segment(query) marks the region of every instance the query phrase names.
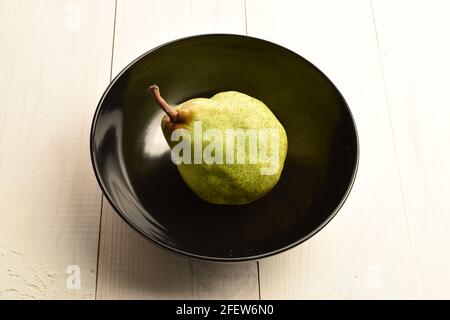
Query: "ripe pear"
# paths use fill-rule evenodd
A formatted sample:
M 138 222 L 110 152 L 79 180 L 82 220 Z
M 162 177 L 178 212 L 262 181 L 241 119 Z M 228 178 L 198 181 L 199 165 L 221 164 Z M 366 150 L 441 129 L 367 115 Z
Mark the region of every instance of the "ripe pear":
M 285 130 L 276 117 L 264 103 L 243 93 L 233 91 L 221 92 L 210 98 L 195 98 L 184 102 L 174 107 L 170 106 L 161 96 L 158 86 L 154 85 L 149 88 L 155 100 L 166 113 L 162 119 L 161 125 L 164 136 L 172 150 L 172 159 L 177 165 L 179 173 L 188 186 L 202 199 L 213 204 L 234 205 L 240 205 L 249 203 L 260 198 L 270 191 L 277 183 L 280 177 L 286 156 L 288 144 Z

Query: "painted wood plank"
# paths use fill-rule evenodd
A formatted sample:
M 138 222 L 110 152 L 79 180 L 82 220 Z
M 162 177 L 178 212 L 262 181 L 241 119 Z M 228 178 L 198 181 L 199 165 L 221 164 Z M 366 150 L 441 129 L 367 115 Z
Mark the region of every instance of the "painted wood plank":
M 98 299 L 258 299 L 258 283 L 256 263 L 223 264 L 197 261 L 188 259 L 157 247 L 124 222 L 120 217 L 105 200 L 103 208 L 102 228 L 101 235 L 98 285 L 97 294 Z
M 89 133 L 91 119 L 99 97 L 109 80 L 114 10 L 114 2 L 105 0 L 94 1 L 80 0 L 65 1 L 51 0 L 42 1 L 6 0 L 0 2 L 0 71 L 0 299 L 89 299 L 95 297 L 95 287 L 101 195 L 93 174 L 89 157 Z M 77 281 L 72 282 L 71 290 L 66 284 L 67 277 L 76 273 L 79 266 L 80 271 L 80 289 Z
M 105 199 L 103 208 L 97 298 L 102 299 L 183 299 L 258 299 L 258 280 L 257 267 L 255 262 L 234 265 L 202 262 L 190 260 L 173 254 L 157 247 L 128 226 L 114 211 Z M 225 32 L 245 34 L 245 9 L 243 1 L 128 1 L 118 0 L 114 52 L 113 74 L 116 74 L 132 60 L 149 49 L 168 41 L 193 34 Z
M 448 124 L 450 117 L 449 81 L 450 67 L 450 21 L 448 17 L 450 6 L 449 1 L 372 1 L 386 86 L 387 98 L 390 108 L 398 158 L 398 166 L 400 170 L 405 204 L 421 287 L 425 298 L 441 299 L 450 297 L 450 207 L 448 199 L 450 194 L 450 147 L 450 128 Z
M 278 1 L 259 1 L 247 0 L 247 18 L 248 34 L 274 41 L 299 53 L 322 69 L 340 89 L 351 108 L 358 127 L 361 148 L 359 171 L 354 187 L 345 205 L 334 219 L 318 234 L 307 242 L 288 252 L 260 262 L 261 294 L 262 299 L 281 298 L 335 298 L 339 299 L 360 298 L 417 298 L 421 296 L 402 198 L 402 194 L 391 129 L 388 106 L 385 99 L 383 81 L 378 55 L 376 38 L 370 2 L 358 0 L 350 1 L 284 1 L 282 6 Z

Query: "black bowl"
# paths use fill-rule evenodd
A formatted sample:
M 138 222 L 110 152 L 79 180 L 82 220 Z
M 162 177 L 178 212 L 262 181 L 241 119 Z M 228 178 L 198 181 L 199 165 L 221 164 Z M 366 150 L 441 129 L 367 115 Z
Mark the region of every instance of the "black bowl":
M 190 257 L 219 261 L 240 261 L 263 258 L 288 249 L 306 240 L 326 225 L 337 212 L 347 197 L 355 178 L 358 160 L 358 139 L 354 121 L 344 98 L 328 78 L 312 64 L 294 52 L 267 41 L 244 36 L 215 34 L 190 37 L 171 42 L 149 51 L 128 65 L 112 82 L 103 94 L 94 116 L 91 133 L 91 156 L 95 174 L 106 197 L 118 213 L 137 230 L 159 245 Z M 214 205 L 203 201 L 187 187 L 170 158 L 170 152 L 160 129 L 161 111 L 147 92 L 148 85 L 157 83 L 168 102 L 174 105 L 194 97 L 209 97 L 221 91 L 233 90 L 245 93 L 266 103 L 284 126 L 288 135 L 289 148 L 283 172 L 279 182 L 266 196 L 250 204 L 239 206 Z

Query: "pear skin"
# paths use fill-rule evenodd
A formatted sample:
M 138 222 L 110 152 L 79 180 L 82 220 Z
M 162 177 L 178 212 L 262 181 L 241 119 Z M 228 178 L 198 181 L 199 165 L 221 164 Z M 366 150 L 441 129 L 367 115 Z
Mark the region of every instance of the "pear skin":
M 288 142 L 285 130 L 279 121 L 267 106 L 262 102 L 245 94 L 235 91 L 221 92 L 210 98 L 195 98 L 184 102 L 174 107 L 170 106 L 161 96 L 157 85 L 152 85 L 150 90 L 155 100 L 166 113 L 162 119 L 161 126 L 165 137 L 173 152 L 180 152 L 183 161 L 178 158 L 177 168 L 181 176 L 189 187 L 193 191 L 202 199 L 213 204 L 232 205 L 243 205 L 259 199 L 270 191 L 277 183 L 280 178 L 287 152 Z M 184 148 L 179 148 L 182 142 Z

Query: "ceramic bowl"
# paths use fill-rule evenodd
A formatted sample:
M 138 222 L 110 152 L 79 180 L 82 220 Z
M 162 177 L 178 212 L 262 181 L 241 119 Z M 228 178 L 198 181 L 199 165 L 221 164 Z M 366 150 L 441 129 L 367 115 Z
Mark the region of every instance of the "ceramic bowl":
M 212 34 L 185 38 L 170 42 L 147 52 L 128 65 L 110 84 L 101 98 L 94 116 L 91 133 L 91 159 L 98 182 L 106 198 L 120 215 L 136 229 L 158 245 L 189 257 L 218 261 L 240 261 L 263 258 L 283 251 L 298 245 L 318 232 L 335 216 L 348 195 L 356 175 L 358 159 L 358 143 L 356 127 L 347 103 L 336 87 L 319 69 L 296 53 L 273 43 L 255 38 L 236 35 Z M 170 151 L 160 128 L 161 110 L 153 101 L 147 91 L 148 85 L 158 83 L 167 101 L 173 105 L 195 97 L 210 97 L 218 92 L 232 90 L 243 92 L 264 102 L 281 122 L 286 130 L 289 146 L 284 168 L 279 182 L 266 196 L 250 204 L 238 206 L 214 205 L 203 201 L 187 187 L 170 158 Z

